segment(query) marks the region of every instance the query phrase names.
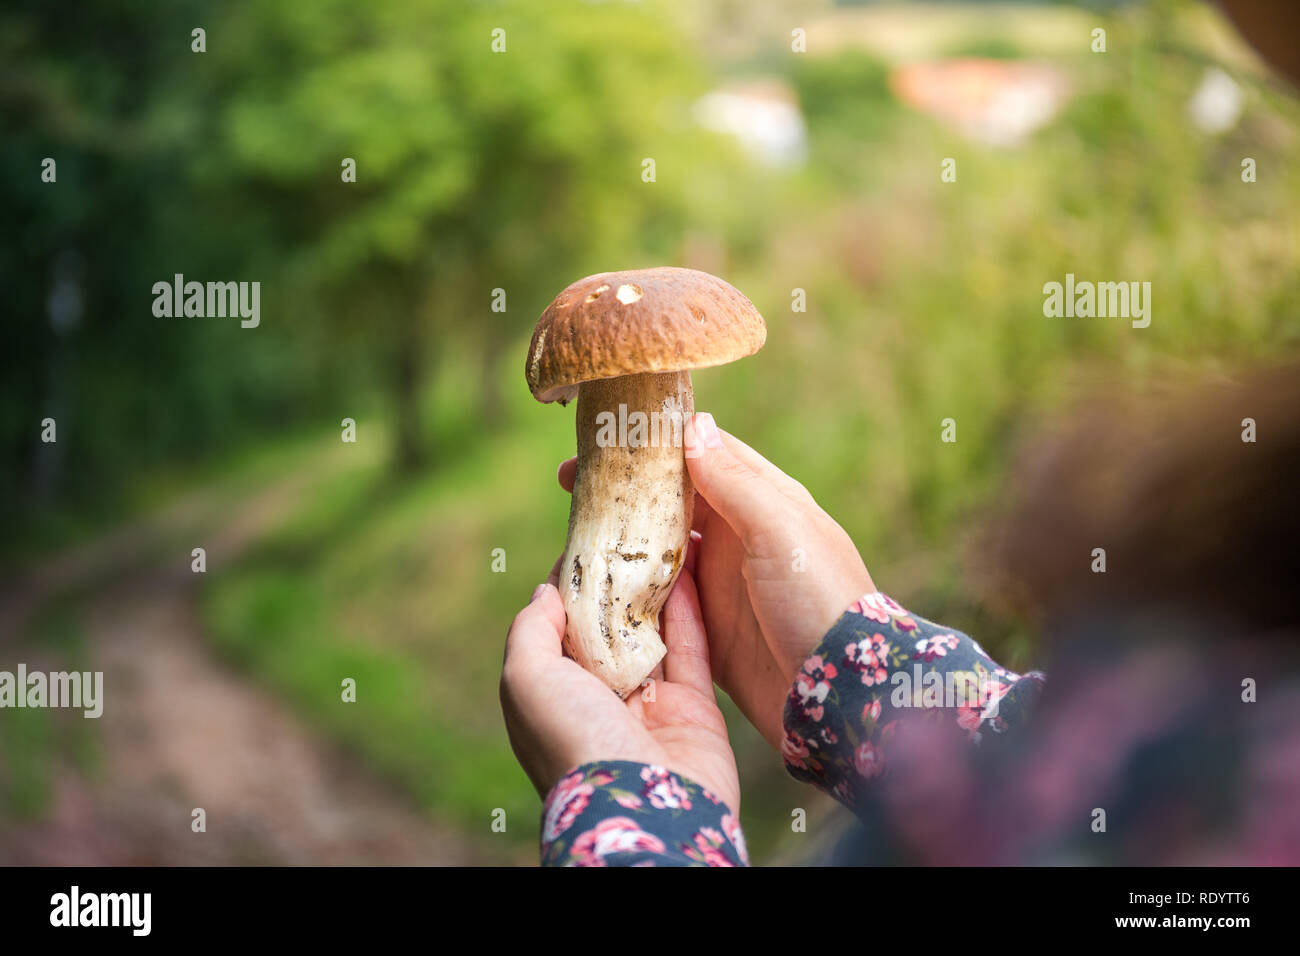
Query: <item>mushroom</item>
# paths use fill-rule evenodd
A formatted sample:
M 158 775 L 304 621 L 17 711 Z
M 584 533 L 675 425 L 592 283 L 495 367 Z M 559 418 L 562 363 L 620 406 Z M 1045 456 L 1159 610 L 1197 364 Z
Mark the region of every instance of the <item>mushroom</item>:
M 559 583 L 567 618 L 564 646 L 568 655 L 625 698 L 648 677 L 667 652 L 658 632 L 659 613 L 685 560 L 692 520 L 694 491 L 685 461 L 681 429 L 694 410 L 690 370 L 730 363 L 758 351 L 766 339 L 765 323 L 749 299 L 723 280 L 691 269 L 658 268 L 593 275 L 571 284 L 543 311 L 532 337 L 525 370 L 529 388 L 538 401 L 567 403 L 576 396 L 577 468 Z

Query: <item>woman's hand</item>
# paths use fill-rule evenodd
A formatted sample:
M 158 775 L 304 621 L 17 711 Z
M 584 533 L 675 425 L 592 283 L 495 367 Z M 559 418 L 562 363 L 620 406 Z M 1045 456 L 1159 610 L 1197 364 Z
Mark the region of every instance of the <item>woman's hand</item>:
M 662 766 L 703 785 L 738 814 L 740 799 L 738 775 L 723 716 L 717 706 L 699 604 L 689 559 L 664 607 L 662 631 L 668 654 L 653 675 L 653 700 L 648 690 L 636 692 L 623 702 L 600 681 L 562 653 L 566 617 L 553 572 L 550 580 L 536 589 L 531 603 L 516 616 L 507 639 L 500 694 L 512 750 L 543 798 L 564 773 L 581 764 L 599 760 L 626 760 Z
M 716 679 L 773 747 L 779 750 L 784 736 L 782 721 L 785 700 L 801 666 L 833 624 L 859 596 L 876 590 L 866 567 L 848 534 L 819 506 L 805 488 L 743 442 L 718 429 L 710 414 L 696 414 L 685 428 L 686 459 L 697 493 L 694 527 L 698 532 L 697 578 Z
M 781 749 L 783 705 L 801 665 L 831 626 L 853 601 L 876 588 L 848 533 L 818 506 L 806 489 L 744 443 L 716 427 L 711 415 L 700 413 L 684 429 L 687 463 L 697 493 L 688 562 L 693 562 L 714 678 L 774 748 Z M 558 477 L 563 488 L 572 489 L 576 459 L 561 464 Z

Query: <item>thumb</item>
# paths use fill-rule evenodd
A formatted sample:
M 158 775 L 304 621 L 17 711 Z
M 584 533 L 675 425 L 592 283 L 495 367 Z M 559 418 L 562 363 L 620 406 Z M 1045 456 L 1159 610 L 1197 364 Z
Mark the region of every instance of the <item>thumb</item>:
M 792 502 L 769 481 L 737 457 L 724 443 L 712 416 L 708 413 L 698 413 L 687 422 L 683 432 L 686 462 L 693 483 L 712 509 L 721 516 L 747 546 L 759 536 L 783 526 L 789 521 Z

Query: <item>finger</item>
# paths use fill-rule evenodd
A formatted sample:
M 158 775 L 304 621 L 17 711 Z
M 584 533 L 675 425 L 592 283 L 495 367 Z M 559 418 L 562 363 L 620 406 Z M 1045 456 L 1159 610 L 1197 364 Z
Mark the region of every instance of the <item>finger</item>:
M 684 572 L 694 576 L 698 558 L 698 548 L 703 539 L 700 533 L 696 531 L 691 531 L 689 535 L 689 542 L 684 563 Z
M 665 605 L 663 613 L 663 637 L 668 650 L 663 662 L 665 679 L 670 682 L 684 685 L 708 694 L 712 687 L 708 647 L 695 582 L 689 573 L 681 573 Z
M 702 494 L 696 494 L 693 501 L 692 531 L 698 533 L 703 532 L 710 518 L 714 513 L 713 509 L 708 505 Z
M 754 471 L 728 448 L 709 413 L 699 413 L 689 420 L 684 431 L 687 464 L 694 485 L 715 512 L 720 515 L 748 547 L 763 533 L 799 521 L 793 501 L 764 476 Z
M 572 493 L 575 481 L 577 465 L 577 461 L 576 457 L 571 457 L 560 464 L 557 471 L 557 476 L 560 486 L 567 492 Z
M 555 562 L 547 577 L 546 582 L 550 584 L 558 589 L 559 583 L 559 576 L 563 558 L 563 551 Z
M 726 447 L 739 460 L 752 470 L 789 494 L 810 502 L 813 502 L 812 496 L 802 484 L 787 474 L 742 440 L 719 428 L 718 430 Z
M 524 660 L 541 655 L 554 657 L 562 654 L 562 643 L 566 622 L 566 617 L 559 593 L 553 585 L 548 582 L 538 586 L 531 602 L 516 615 L 507 637 L 505 657 L 508 662 L 513 656 Z

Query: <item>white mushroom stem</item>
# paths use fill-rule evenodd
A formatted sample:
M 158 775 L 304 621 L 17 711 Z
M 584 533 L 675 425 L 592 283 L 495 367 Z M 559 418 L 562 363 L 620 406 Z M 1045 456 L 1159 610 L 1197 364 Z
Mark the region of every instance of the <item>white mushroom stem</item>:
M 663 658 L 667 650 L 658 632 L 658 616 L 684 562 L 692 519 L 694 490 L 685 463 L 680 430 L 693 412 L 693 395 L 689 372 L 634 374 L 581 384 L 577 404 L 577 466 L 566 545 L 561 564 L 560 588 L 567 615 L 566 652 L 624 698 L 640 686 Z

